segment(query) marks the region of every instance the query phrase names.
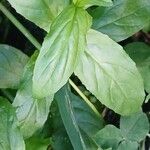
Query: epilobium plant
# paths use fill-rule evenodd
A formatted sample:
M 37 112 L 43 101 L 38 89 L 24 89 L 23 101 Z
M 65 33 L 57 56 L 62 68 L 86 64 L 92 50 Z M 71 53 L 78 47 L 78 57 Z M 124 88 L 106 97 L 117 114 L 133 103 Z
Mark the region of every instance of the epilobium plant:
M 67 0 L 8 0 L 11 6 L 20 14 L 47 32 L 47 34 L 41 46 L 36 40 L 8 10 L 0 2 L 0 9 L 10 20 L 28 39 L 37 49 L 30 58 L 16 48 L 3 44 L 0 45 L 0 87 L 3 95 L 0 99 L 0 150 L 47 150 L 45 149 L 64 150 L 136 150 L 144 148 L 145 144 L 145 138 L 149 131 L 149 124 L 147 116 L 142 112 L 142 108 L 146 95 L 150 94 L 150 46 L 142 42 L 136 42 L 127 44 L 124 48 L 117 43 L 126 39 L 139 31 L 149 24 L 150 9 L 150 0 Z M 107 109 L 112 110 L 121 116 L 119 128 L 112 125 L 105 125 L 107 121 L 103 120 Z M 70 78 L 74 73 L 86 88 L 87 96 Z M 90 93 L 99 103 L 93 103 L 88 100 Z M 15 89 L 16 93 L 14 99 L 7 89 Z M 103 113 L 99 108 L 105 106 Z M 12 101 L 10 104 L 6 98 Z M 77 92 L 79 96 L 75 95 Z

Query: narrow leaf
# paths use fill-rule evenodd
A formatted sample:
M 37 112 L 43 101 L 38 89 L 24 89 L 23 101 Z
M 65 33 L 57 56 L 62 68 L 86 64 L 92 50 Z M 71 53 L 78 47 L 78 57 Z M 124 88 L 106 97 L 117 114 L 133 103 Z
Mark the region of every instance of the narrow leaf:
M 20 87 L 14 100 L 13 105 L 16 109 L 17 117 L 19 121 L 19 125 L 22 133 L 25 138 L 27 138 L 31 136 L 40 129 L 41 129 L 45 122 L 47 118 L 49 112 L 49 108 L 51 103 L 53 99 L 53 96 L 50 96 L 46 98 L 40 99 L 35 99 L 32 95 L 32 80 L 33 72 L 35 61 L 37 57 L 37 53 L 35 53 L 30 60 L 26 66 L 25 69 L 22 80 L 22 83 Z
M 10 4 L 14 7 L 17 12 L 22 15 L 26 18 L 33 22 L 40 27 L 48 32 L 50 30 L 50 26 L 54 18 L 68 5 L 69 5 L 70 1 L 71 0 L 8 0 Z
M 67 133 L 65 129 L 64 125 L 59 112 L 59 111 L 58 107 L 57 109 L 54 109 L 56 110 L 52 112 L 53 116 L 52 114 L 53 124 L 53 131 L 54 129 L 52 136 L 52 145 L 53 149 L 58 150 L 73 150 L 73 148 Z
M 86 41 L 86 33 L 90 26 L 90 18 L 86 11 L 81 8 L 77 8 L 73 5 L 67 7 L 56 19 L 52 24 L 50 32 L 45 39 L 35 65 L 33 80 L 33 91 L 35 96 L 39 98 L 42 98 L 47 96 L 51 93 L 52 94 L 58 91 L 67 81 L 73 72 L 76 65 L 80 56 L 80 53 L 84 50 Z
M 149 94 L 150 92 L 150 46 L 146 45 L 145 43 L 139 42 L 132 42 L 134 43 L 127 44 L 124 48 L 126 51 L 136 64 L 138 69 L 140 72 L 143 78 L 144 82 L 145 89 Z
M 103 122 L 100 116 L 96 116 L 96 115 L 88 105 L 79 98 L 74 95 L 68 91 L 69 90 L 65 87 L 64 87 L 56 94 L 56 98 L 60 112 L 63 122 L 69 137 L 73 146 L 75 150 L 80 150 L 95 149 L 99 147 L 97 146 L 96 146 L 92 138 L 95 133 L 103 127 Z
M 18 122 L 16 116 L 15 111 L 11 104 L 5 99 L 1 97 L 0 98 L 0 150 L 25 150 L 25 145 L 23 139 L 23 138 L 18 127 Z
M 98 18 L 94 20 L 93 27 L 95 29 L 101 32 L 110 36 L 113 40 L 117 41 L 121 41 L 129 37 L 140 30 L 148 24 L 150 20 L 149 16 L 150 14 L 150 1 L 148 0 L 114 0 L 113 3 L 114 3 L 113 6 L 110 7 L 105 9 L 104 13 Z
M 24 67 L 28 60 L 28 57 L 23 53 L 17 49 L 13 47 L 7 45 L 1 44 L 0 45 L 0 88 L 11 88 L 15 89 L 18 88 Z
M 111 0 L 73 0 L 74 3 L 79 7 L 85 7 L 86 8 L 94 5 L 101 6 L 112 6 L 112 4 L 113 4 Z
M 132 141 L 136 141 L 139 142 L 145 138 L 149 131 L 149 122 L 147 117 L 145 113 L 139 112 L 141 113 L 137 113 L 133 115 L 124 117 L 121 117 L 120 123 L 120 127 L 122 134 L 124 137 L 125 138 Z
M 92 30 L 91 29 L 87 36 L 88 47 L 82 55 L 78 65 L 75 71 L 75 73 L 87 88 L 90 91 L 105 105 L 113 110 L 118 113 L 124 115 L 128 115 L 135 112 L 139 111 L 141 106 L 144 99 L 144 93 L 143 82 L 141 77 L 134 63 L 128 56 L 124 51 L 122 47 L 112 40 L 107 36 L 99 32 Z

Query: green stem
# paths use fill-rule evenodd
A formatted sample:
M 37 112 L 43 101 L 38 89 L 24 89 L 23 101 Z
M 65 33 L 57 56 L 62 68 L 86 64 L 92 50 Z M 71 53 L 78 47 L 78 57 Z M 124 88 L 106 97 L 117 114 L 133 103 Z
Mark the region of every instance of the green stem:
M 99 117 L 99 113 L 95 107 L 88 99 L 83 93 L 74 83 L 70 78 L 69 81 L 70 84 L 74 89 L 81 97 L 91 108 Z
M 6 15 L 11 22 L 21 31 L 34 46 L 39 50 L 40 50 L 41 46 L 41 45 L 32 35 L 14 16 L 8 11 L 6 7 L 4 7 L 0 2 L 0 9 L 4 14 L 5 15 Z M 74 89 L 83 99 L 93 110 L 98 116 L 99 114 L 99 113 L 96 109 L 95 107 L 87 98 L 82 92 L 74 83 L 70 78 L 69 81 L 70 84 Z
M 0 9 L 3 13 L 16 27 L 22 32 L 24 36 L 26 36 L 27 39 L 39 50 L 40 50 L 41 46 L 40 44 L 32 35 L 18 20 L 12 15 L 2 3 L 0 3 Z

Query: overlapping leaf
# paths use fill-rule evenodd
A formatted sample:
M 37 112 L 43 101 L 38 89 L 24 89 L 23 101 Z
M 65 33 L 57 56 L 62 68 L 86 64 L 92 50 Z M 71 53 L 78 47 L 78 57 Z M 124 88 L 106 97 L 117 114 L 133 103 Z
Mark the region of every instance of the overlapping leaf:
M 143 78 L 144 82 L 145 89 L 149 94 L 150 92 L 150 46 L 146 45 L 145 43 L 139 42 L 135 42 L 133 43 L 127 44 L 124 48 L 126 51 L 136 64 L 138 69 L 140 72 Z
M 95 140 L 97 144 L 102 146 L 103 149 L 106 149 L 112 147 L 113 150 L 116 150 L 119 144 L 119 143 L 123 138 L 119 129 L 112 125 L 107 125 L 107 126 L 98 132 L 95 136 Z
M 24 67 L 28 60 L 28 58 L 25 54 L 13 47 L 7 45 L 1 44 L 0 47 L 0 88 L 11 88 L 15 89 L 18 88 Z
M 34 73 L 33 78 L 33 91 L 35 96 L 39 98 L 42 98 L 49 95 L 50 93 L 52 94 L 58 91 L 67 81 L 73 72 L 81 53 L 85 48 L 86 40 L 86 35 L 87 31 L 90 27 L 91 19 L 86 11 L 81 8 L 77 8 L 73 5 L 67 7 L 56 19 L 52 24 L 50 32 L 45 39 L 35 65 Z
M 110 7 L 105 9 L 104 13 L 94 20 L 93 27 L 95 29 L 103 33 L 108 35 L 113 39 L 116 41 L 120 41 L 125 39 L 142 29 L 142 28 L 149 23 L 150 19 L 149 20 L 150 11 L 149 6 L 150 8 L 150 1 L 148 0 L 114 0 L 113 4 L 114 5 Z M 99 9 L 95 10 L 97 11 L 98 10 L 99 12 Z
M 66 6 L 70 4 L 70 0 L 8 0 L 9 2 L 15 10 L 26 18 L 33 22 L 40 27 L 49 32 L 50 26 L 53 20 Z
M 31 136 L 37 131 L 42 128 L 47 118 L 49 112 L 49 108 L 51 103 L 53 99 L 53 96 L 50 96 L 46 98 L 40 99 L 35 99 L 32 95 L 32 82 L 33 70 L 36 58 L 37 58 L 37 53 L 35 53 L 30 60 L 26 66 L 25 69 L 22 80 L 22 83 L 20 87 L 14 100 L 13 105 L 16 109 L 17 117 L 19 121 L 19 125 L 22 133 L 25 138 L 27 138 Z
M 56 98 L 60 112 L 63 122 L 69 137 L 73 146 L 75 150 L 89 150 L 98 148 L 98 147 L 95 143 L 92 138 L 95 133 L 103 127 L 103 122 L 99 115 L 96 115 L 90 107 L 84 102 L 82 100 L 71 93 L 70 93 L 66 87 L 64 87 L 56 94 Z
M 18 122 L 16 117 L 15 110 L 12 106 L 7 100 L 1 97 L 0 98 L 0 150 L 25 150 L 25 146 L 22 135 L 21 134 L 18 126 Z
M 123 115 L 128 115 L 135 112 L 139 111 L 141 106 L 144 99 L 144 91 L 143 82 L 141 77 L 134 63 L 124 51 L 122 47 L 116 43 L 107 36 L 97 31 L 92 30 L 88 33 L 87 40 L 88 46 L 85 51 L 82 55 L 78 65 L 75 71 L 75 73 L 90 92 L 91 91 L 103 104 L 112 109 L 116 112 Z
M 146 114 L 142 113 L 137 113 L 130 116 L 126 117 L 121 117 L 120 124 L 120 128 L 123 136 L 127 139 L 131 141 L 136 141 L 140 142 L 141 141 L 145 138 L 146 134 L 148 134 L 149 130 L 149 122 L 147 118 Z
M 95 138 L 94 138 L 97 144 L 103 146 L 101 147 L 105 149 L 111 147 L 112 147 L 112 150 L 123 150 L 127 149 L 132 150 L 137 150 L 139 146 L 139 144 L 146 136 L 149 131 L 149 124 L 148 119 L 144 113 L 140 112 L 131 116 L 125 117 L 121 117 L 120 125 L 120 129 L 116 128 L 115 126 L 109 125 L 106 126 L 95 135 Z

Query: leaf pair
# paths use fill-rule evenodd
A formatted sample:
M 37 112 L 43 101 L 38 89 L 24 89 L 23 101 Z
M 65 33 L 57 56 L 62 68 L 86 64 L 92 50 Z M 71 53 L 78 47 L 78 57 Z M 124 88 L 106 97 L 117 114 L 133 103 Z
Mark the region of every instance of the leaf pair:
M 128 117 L 121 117 L 120 124 L 120 129 L 116 128 L 115 126 L 109 125 L 105 126 L 105 128 L 104 128 L 98 132 L 95 136 L 96 143 L 102 146 L 102 148 L 107 148 L 112 147 L 112 150 L 127 150 L 125 149 L 133 150 L 138 149 L 139 143 L 142 140 L 146 137 L 146 135 L 149 131 L 149 124 L 147 116 L 144 113 L 140 112 L 138 113 L 137 113 Z
M 90 19 L 87 13 L 83 9 L 70 6 L 59 15 L 53 23 L 51 27 L 51 31 L 45 39 L 40 53 L 35 66 L 33 80 L 33 91 L 36 96 L 40 98 L 44 97 L 57 92 L 67 81 L 75 69 L 75 73 L 87 88 L 91 92 L 105 105 L 120 114 L 125 115 L 139 111 L 142 103 L 144 99 L 144 95 L 143 82 L 139 73 L 136 68 L 135 64 L 128 56 L 120 46 L 105 35 L 92 30 L 88 32 L 87 39 L 88 48 L 86 45 L 86 38 L 85 40 L 86 33 L 90 25 Z

